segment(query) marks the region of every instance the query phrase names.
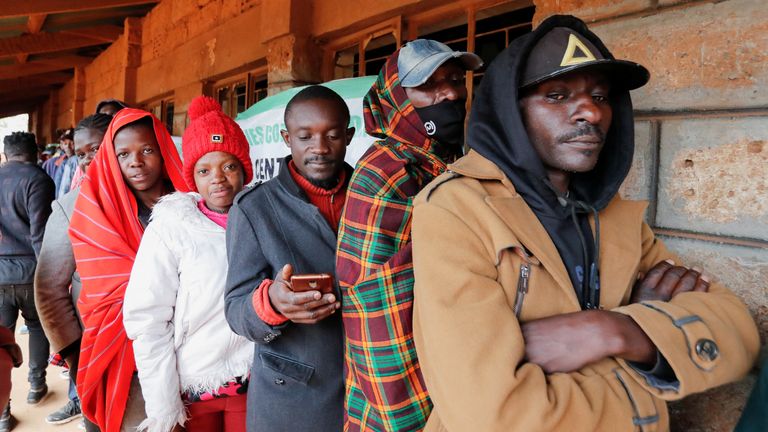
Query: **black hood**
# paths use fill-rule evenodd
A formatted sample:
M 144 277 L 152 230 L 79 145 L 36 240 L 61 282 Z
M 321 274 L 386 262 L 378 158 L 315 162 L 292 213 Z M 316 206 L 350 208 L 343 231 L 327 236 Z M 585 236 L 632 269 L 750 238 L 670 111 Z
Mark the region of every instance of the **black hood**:
M 539 39 L 554 27 L 568 27 L 593 43 L 606 59 L 614 58 L 601 41 L 586 26 L 581 20 L 571 16 L 553 16 L 544 21 L 536 30 L 513 41 L 490 65 L 474 98 L 468 129 L 468 146 L 496 164 L 506 175 L 546 229 L 559 252 L 583 307 L 587 308 L 599 306 L 599 276 L 596 271 L 599 260 L 599 220 L 596 220 L 597 232 L 593 237 L 587 215 L 604 209 L 617 193 L 631 166 L 634 149 L 634 121 L 629 91 L 613 88 L 611 92 L 612 122 L 603 148 L 595 168 L 588 173 L 572 174 L 569 187 L 570 198 L 559 197 L 549 183 L 543 163 L 529 140 L 519 109 L 519 86 L 529 52 Z
M 468 146 L 492 161 L 503 170 L 529 205 L 537 211 L 568 216 L 561 209 L 554 192 L 545 184 L 546 172 L 542 163 L 529 140 L 519 109 L 519 91 L 518 87 L 529 51 L 544 34 L 555 27 L 569 27 L 590 41 L 608 58 L 614 58 L 601 41 L 586 26 L 581 20 L 571 16 L 553 16 L 544 21 L 536 30 L 513 41 L 490 65 L 474 98 L 468 129 Z M 611 92 L 613 119 L 597 164 L 591 172 L 572 175 L 570 187 L 574 197 L 601 211 L 617 193 L 631 166 L 634 149 L 634 125 L 631 101 L 628 91 L 619 89 Z

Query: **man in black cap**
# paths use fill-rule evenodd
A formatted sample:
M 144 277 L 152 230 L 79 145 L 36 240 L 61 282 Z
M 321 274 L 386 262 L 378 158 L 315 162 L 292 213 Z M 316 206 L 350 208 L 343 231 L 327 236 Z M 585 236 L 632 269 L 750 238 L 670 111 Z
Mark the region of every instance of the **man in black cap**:
M 468 140 L 471 151 L 416 197 L 413 226 L 414 288 L 414 339 L 424 378 L 435 406 L 426 430 L 593 431 L 667 430 L 669 426 L 666 402 L 737 379 L 750 369 L 760 345 L 755 326 L 743 303 L 727 289 L 703 276 L 700 269 L 684 267 L 643 222 L 645 203 L 622 201 L 617 192 L 631 166 L 634 146 L 633 115 L 629 91 L 645 84 L 650 76 L 642 65 L 614 59 L 600 40 L 575 17 L 557 16 L 545 20 L 534 32 L 513 42 L 489 67 L 477 95 L 470 118 Z

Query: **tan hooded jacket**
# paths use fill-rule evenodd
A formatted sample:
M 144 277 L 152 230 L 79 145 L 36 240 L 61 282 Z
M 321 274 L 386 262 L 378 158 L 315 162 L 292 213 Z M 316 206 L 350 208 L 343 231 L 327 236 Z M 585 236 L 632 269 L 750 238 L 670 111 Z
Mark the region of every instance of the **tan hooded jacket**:
M 628 304 L 637 273 L 649 271 L 656 263 L 667 258 L 680 262 L 655 236 L 643 219 L 646 203 L 614 199 L 600 214 L 601 308 L 630 315 L 648 335 L 674 371 L 677 382 L 667 382 L 642 373 L 619 358 L 606 358 L 573 373 L 545 374 L 540 367 L 524 360 L 525 344 L 519 323 L 581 310 L 567 272 L 547 232 L 499 167 L 472 150 L 416 197 L 412 235 L 415 278 L 414 337 L 419 358 L 434 406 L 426 431 L 667 431 L 670 425 L 665 400 L 675 400 L 740 378 L 750 369 L 758 353 L 759 341 L 755 324 L 742 301 L 725 287 L 713 282 L 708 293 L 690 292 L 679 294 L 669 302 L 651 301 L 638 304 Z M 522 281 L 523 266 L 528 269 L 527 287 Z

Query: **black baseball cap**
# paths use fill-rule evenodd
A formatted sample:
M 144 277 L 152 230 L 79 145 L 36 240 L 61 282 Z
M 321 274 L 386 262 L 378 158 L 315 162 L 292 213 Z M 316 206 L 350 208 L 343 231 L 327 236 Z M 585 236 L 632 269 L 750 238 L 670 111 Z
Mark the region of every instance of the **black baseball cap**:
M 650 73 L 644 66 L 631 61 L 606 58 L 600 50 L 589 40 L 572 29 L 564 27 L 554 27 L 534 45 L 529 54 L 521 81 L 520 88 L 528 87 L 570 72 L 584 69 L 597 70 L 602 72 L 616 85 L 627 90 L 633 90 L 646 84 L 650 77 Z

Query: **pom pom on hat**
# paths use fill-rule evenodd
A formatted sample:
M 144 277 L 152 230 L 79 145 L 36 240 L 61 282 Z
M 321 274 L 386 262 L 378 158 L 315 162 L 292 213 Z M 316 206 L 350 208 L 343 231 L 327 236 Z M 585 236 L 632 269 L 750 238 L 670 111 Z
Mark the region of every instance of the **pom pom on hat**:
M 188 114 L 190 121 L 194 121 L 200 117 L 210 112 L 222 111 L 221 105 L 213 98 L 205 96 L 199 96 L 192 100 L 188 109 Z
M 215 99 L 205 96 L 197 96 L 190 104 L 188 111 L 190 122 L 185 131 L 182 138 L 182 152 L 184 165 L 183 170 L 184 178 L 191 190 L 197 190 L 194 180 L 194 166 L 201 157 L 210 152 L 221 151 L 232 154 L 240 160 L 244 170 L 244 184 L 250 183 L 253 176 L 253 167 L 249 154 L 250 148 L 242 129 L 222 111 L 220 104 Z

